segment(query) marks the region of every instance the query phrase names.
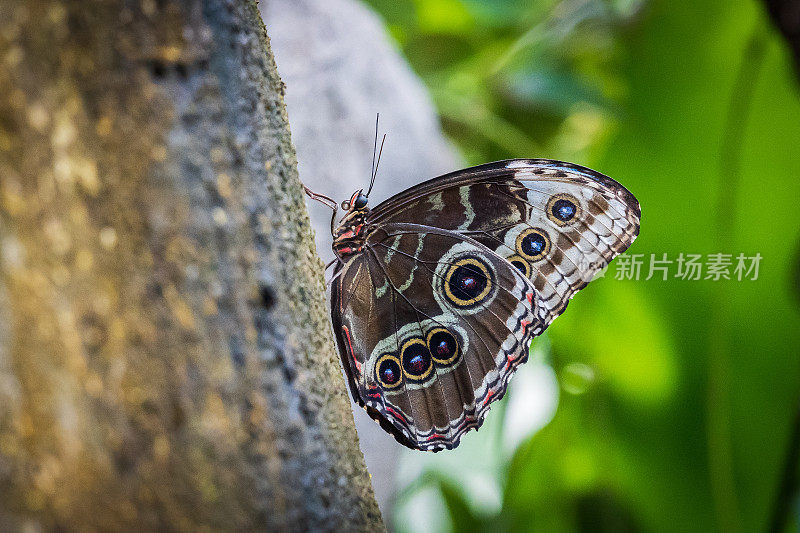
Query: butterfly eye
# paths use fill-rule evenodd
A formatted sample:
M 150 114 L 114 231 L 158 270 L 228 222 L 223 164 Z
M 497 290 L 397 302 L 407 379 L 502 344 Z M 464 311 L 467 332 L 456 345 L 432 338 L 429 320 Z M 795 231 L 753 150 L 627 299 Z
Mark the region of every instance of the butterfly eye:
M 401 357 L 403 369 L 405 374 L 410 380 L 417 381 L 422 381 L 429 377 L 433 370 L 432 359 L 431 354 L 425 342 L 420 338 L 415 337 L 406 341 L 402 347 L 401 352 Z
M 444 366 L 451 365 L 460 356 L 459 344 L 454 334 L 444 328 L 435 328 L 428 333 L 427 338 L 427 344 L 434 361 L 438 364 Z
M 364 195 L 363 194 L 359 194 L 356 198 L 353 204 L 353 208 L 356 209 L 362 209 L 366 206 L 368 202 L 368 198 Z
M 380 356 L 375 367 L 376 379 L 384 389 L 393 389 L 398 387 L 402 382 L 402 372 L 398 358 L 392 354 L 385 354 Z
M 540 229 L 534 228 L 530 228 L 521 232 L 517 238 L 516 245 L 517 251 L 521 256 L 529 261 L 537 261 L 543 258 L 549 253 L 551 245 L 550 239 L 548 238 L 547 233 Z M 519 269 L 525 273 L 525 269 Z
M 531 277 L 531 266 L 529 262 L 525 259 L 519 255 L 514 255 L 508 258 L 508 260 L 510 263 L 527 277 Z
M 548 218 L 560 226 L 562 226 L 578 218 L 580 214 L 580 208 L 577 200 L 569 194 L 559 194 L 552 197 L 549 201 L 546 210 Z

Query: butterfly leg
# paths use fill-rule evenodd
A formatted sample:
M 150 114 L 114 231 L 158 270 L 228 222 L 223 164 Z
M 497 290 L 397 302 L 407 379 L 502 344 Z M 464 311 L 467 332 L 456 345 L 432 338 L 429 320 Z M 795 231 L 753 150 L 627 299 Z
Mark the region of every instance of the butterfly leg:
M 301 186 L 302 185 L 307 196 L 312 199 L 318 201 L 323 204 L 332 209 L 331 228 L 331 234 L 334 234 L 336 216 L 338 209 L 338 204 L 334 200 L 327 196 L 317 193 L 313 192 L 310 188 L 301 182 Z
M 301 182 L 301 186 L 302 185 L 307 196 L 314 200 L 318 201 L 322 203 L 333 210 L 337 210 L 337 205 L 336 201 L 325 195 L 313 192 L 310 188 Z
M 333 276 L 326 284 L 326 288 L 331 286 L 334 281 L 340 276 L 343 271 L 344 270 L 339 270 L 341 271 L 336 272 Z M 328 266 L 335 263 L 338 260 L 335 260 L 330 263 L 327 265 L 325 270 L 327 270 Z

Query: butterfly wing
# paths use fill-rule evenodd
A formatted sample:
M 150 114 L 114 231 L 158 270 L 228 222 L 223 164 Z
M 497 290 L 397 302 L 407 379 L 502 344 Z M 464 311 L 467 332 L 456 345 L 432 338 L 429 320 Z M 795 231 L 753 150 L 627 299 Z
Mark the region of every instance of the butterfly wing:
M 367 239 L 363 253 L 338 266 L 332 292 L 332 312 L 338 344 L 354 399 L 405 446 L 432 451 L 456 447 L 465 431 L 479 427 L 492 401 L 503 396 L 507 383 L 517 366 L 526 360 L 531 338 L 543 330 L 531 281 L 518 270 L 480 242 L 456 232 L 412 224 L 388 223 L 374 229 Z
M 480 425 L 492 401 L 502 396 L 516 367 L 527 358 L 529 340 L 543 331 L 565 308 L 570 298 L 634 240 L 639 230 L 640 208 L 632 194 L 610 178 L 579 165 L 539 159 L 504 161 L 458 171 L 410 188 L 374 208 L 366 220 L 368 236 L 364 251 L 338 266 L 332 296 L 332 312 L 337 340 L 354 399 L 402 443 L 410 447 L 434 451 L 457 446 L 463 433 Z
M 502 161 L 470 168 L 439 177 L 409 189 L 376 206 L 367 220 L 368 224 L 378 226 L 389 223 L 411 223 L 446 229 L 475 239 L 512 263 L 529 277 L 535 286 L 545 327 L 566 308 L 569 299 L 614 258 L 628 248 L 639 233 L 640 207 L 634 196 L 620 184 L 604 175 L 580 165 L 545 159 Z

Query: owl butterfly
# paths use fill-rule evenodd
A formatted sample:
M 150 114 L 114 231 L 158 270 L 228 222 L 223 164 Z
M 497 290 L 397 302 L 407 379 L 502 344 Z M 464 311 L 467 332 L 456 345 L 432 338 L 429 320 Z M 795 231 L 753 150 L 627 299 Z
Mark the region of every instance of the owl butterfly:
M 450 173 L 406 190 L 370 209 L 362 189 L 341 204 L 347 213 L 332 231 L 336 258 L 331 297 L 332 322 L 342 362 L 354 400 L 401 443 L 415 449 L 433 451 L 456 448 L 465 432 L 480 426 L 491 404 L 504 395 L 509 379 L 528 356 L 530 342 L 564 311 L 570 298 L 615 257 L 628 248 L 639 233 L 640 208 L 634 196 L 620 184 L 606 176 L 582 166 L 544 159 L 499 161 Z

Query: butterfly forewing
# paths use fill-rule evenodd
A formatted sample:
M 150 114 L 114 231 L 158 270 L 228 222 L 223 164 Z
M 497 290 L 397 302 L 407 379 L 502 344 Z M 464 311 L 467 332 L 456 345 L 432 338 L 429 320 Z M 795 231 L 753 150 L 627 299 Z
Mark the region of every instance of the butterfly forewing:
M 368 222 L 379 226 L 391 222 L 415 223 L 455 231 L 474 238 L 514 264 L 532 280 L 542 303 L 540 312 L 546 326 L 563 311 L 571 297 L 584 286 L 617 255 L 629 247 L 639 232 L 640 205 L 629 191 L 609 177 L 584 167 L 559 161 L 535 159 L 502 161 L 468 169 L 437 178 L 410 189 L 378 205 L 371 213 Z
M 565 308 L 570 298 L 635 239 L 639 230 L 640 207 L 631 193 L 610 178 L 584 167 L 551 160 L 512 160 L 474 167 L 434 179 L 400 193 L 364 214 L 364 248 L 338 263 L 332 294 L 332 315 L 339 348 L 354 399 L 402 443 L 413 448 L 436 451 L 457 446 L 464 432 L 479 427 L 491 403 L 504 395 L 508 381 L 518 365 L 526 360 L 531 337 L 540 334 Z M 363 230 L 360 225 L 352 227 L 355 235 Z

